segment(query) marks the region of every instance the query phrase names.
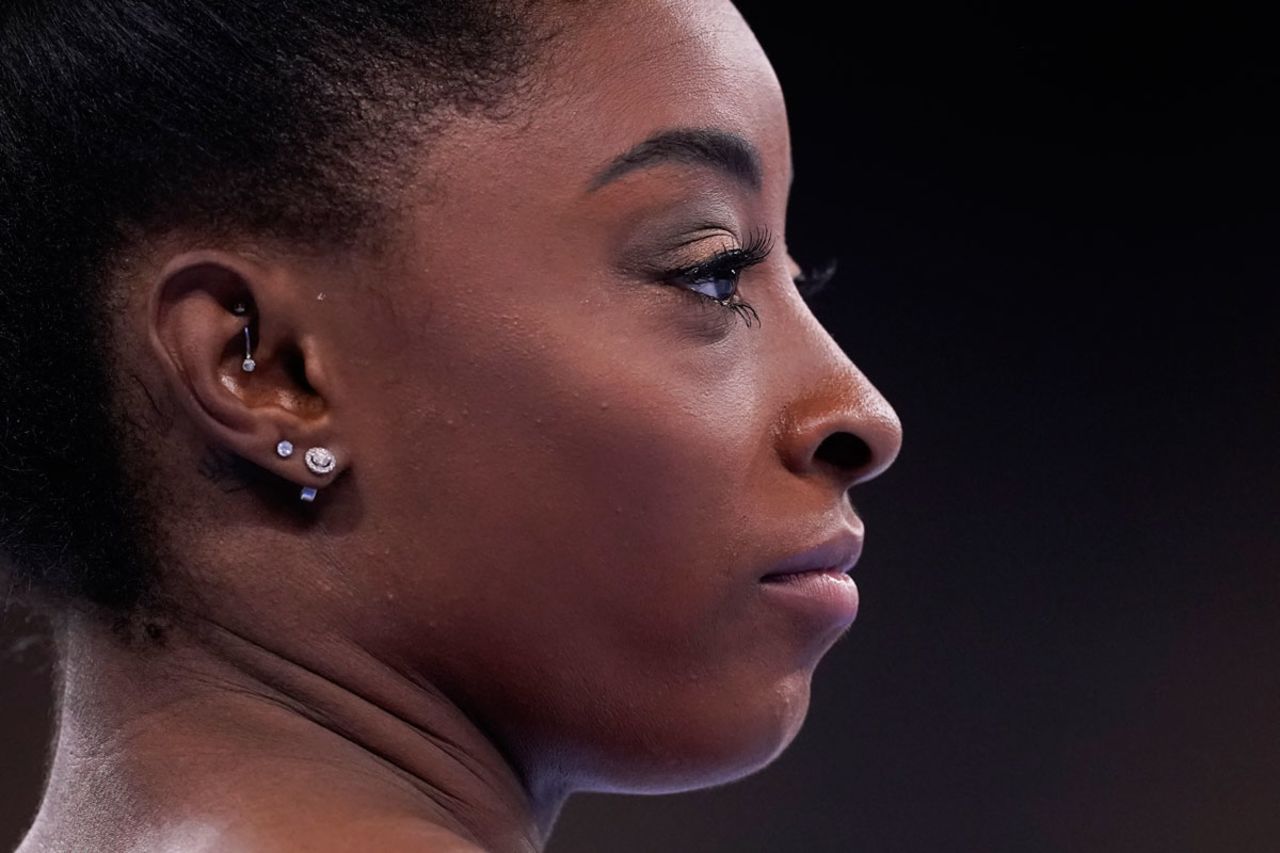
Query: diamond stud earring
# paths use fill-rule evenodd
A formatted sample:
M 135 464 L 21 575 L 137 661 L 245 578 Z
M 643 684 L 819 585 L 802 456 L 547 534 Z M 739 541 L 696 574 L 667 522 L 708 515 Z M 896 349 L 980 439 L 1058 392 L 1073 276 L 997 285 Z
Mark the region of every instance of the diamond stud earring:
M 287 440 L 281 440 L 276 447 L 277 454 L 282 458 L 287 458 L 292 455 L 294 448 L 291 442 Z
M 334 470 L 336 461 L 332 453 L 324 447 L 312 447 L 307 450 L 305 456 L 305 463 L 312 472 L 320 475 L 327 474 Z

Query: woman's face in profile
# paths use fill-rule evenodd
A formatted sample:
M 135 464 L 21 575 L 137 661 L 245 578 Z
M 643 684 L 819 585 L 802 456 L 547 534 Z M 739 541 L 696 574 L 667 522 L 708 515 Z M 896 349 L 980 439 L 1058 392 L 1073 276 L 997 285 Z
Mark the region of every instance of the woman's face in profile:
M 363 648 L 442 689 L 526 767 L 548 760 L 596 790 L 674 790 L 736 778 L 766 764 L 788 744 L 803 722 L 813 667 L 850 624 L 783 605 L 758 580 L 785 559 L 844 532 L 862 532 L 846 489 L 889 465 L 901 442 L 896 415 L 816 320 L 792 282 L 800 270 L 786 250 L 785 227 L 792 168 L 787 119 L 779 82 L 753 34 L 728 0 L 659 0 L 611 6 L 569 23 L 571 49 L 557 52 L 536 107 L 513 122 L 461 119 L 430 151 L 421 201 L 411 209 L 401 262 L 376 283 L 386 300 L 336 289 L 314 304 L 319 322 L 331 324 L 342 352 L 330 354 L 331 414 L 359 487 L 359 509 L 335 503 L 326 526 L 343 565 L 320 583 Z M 824 455 L 820 444 L 845 439 L 845 455 Z M 749 302 L 755 312 L 720 305 L 708 298 Z

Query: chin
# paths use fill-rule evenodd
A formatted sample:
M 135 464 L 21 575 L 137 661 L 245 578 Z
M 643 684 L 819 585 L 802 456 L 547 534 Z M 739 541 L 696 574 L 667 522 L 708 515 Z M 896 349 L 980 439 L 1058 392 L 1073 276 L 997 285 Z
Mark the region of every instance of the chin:
M 749 697 L 705 697 L 682 715 L 671 709 L 625 727 L 619 722 L 619 729 L 631 732 L 632 738 L 604 761 L 591 762 L 597 767 L 584 789 L 596 792 L 661 795 L 715 787 L 741 780 L 765 769 L 789 747 L 803 726 L 809 708 L 809 672 L 804 670 L 777 684 L 762 686 Z

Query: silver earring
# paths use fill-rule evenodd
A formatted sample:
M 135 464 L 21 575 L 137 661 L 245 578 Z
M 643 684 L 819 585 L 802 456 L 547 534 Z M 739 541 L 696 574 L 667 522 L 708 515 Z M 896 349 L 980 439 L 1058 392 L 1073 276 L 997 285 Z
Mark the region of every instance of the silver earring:
M 324 447 L 312 447 L 307 450 L 304 458 L 307 466 L 312 472 L 320 475 L 327 474 L 334 470 L 336 461 L 332 453 Z
M 291 442 L 287 440 L 281 440 L 276 447 L 277 454 L 282 458 L 287 458 L 292 455 L 294 448 Z
M 316 496 L 317 492 L 316 488 L 308 486 L 301 489 L 300 500 L 307 502 L 313 502 Z
M 245 325 L 244 330 L 246 353 L 244 360 L 242 364 L 242 369 L 246 372 L 251 372 L 256 368 L 256 363 L 252 358 L 250 354 L 250 336 L 249 327 Z

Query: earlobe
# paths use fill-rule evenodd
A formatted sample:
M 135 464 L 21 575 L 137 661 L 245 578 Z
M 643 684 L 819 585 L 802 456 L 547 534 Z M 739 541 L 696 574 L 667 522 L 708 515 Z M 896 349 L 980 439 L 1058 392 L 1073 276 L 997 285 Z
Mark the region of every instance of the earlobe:
M 321 367 L 306 362 L 316 356 L 316 341 L 299 342 L 291 330 L 305 326 L 305 318 L 293 316 L 302 302 L 294 296 L 300 289 L 284 267 L 271 268 L 231 252 L 206 251 L 185 253 L 172 259 L 155 279 L 151 287 L 148 337 L 165 377 L 194 428 L 210 442 L 295 482 L 303 483 L 302 500 L 314 500 L 316 487 L 329 482 L 346 455 L 337 448 Z M 300 466 L 293 457 L 293 443 L 305 449 Z

